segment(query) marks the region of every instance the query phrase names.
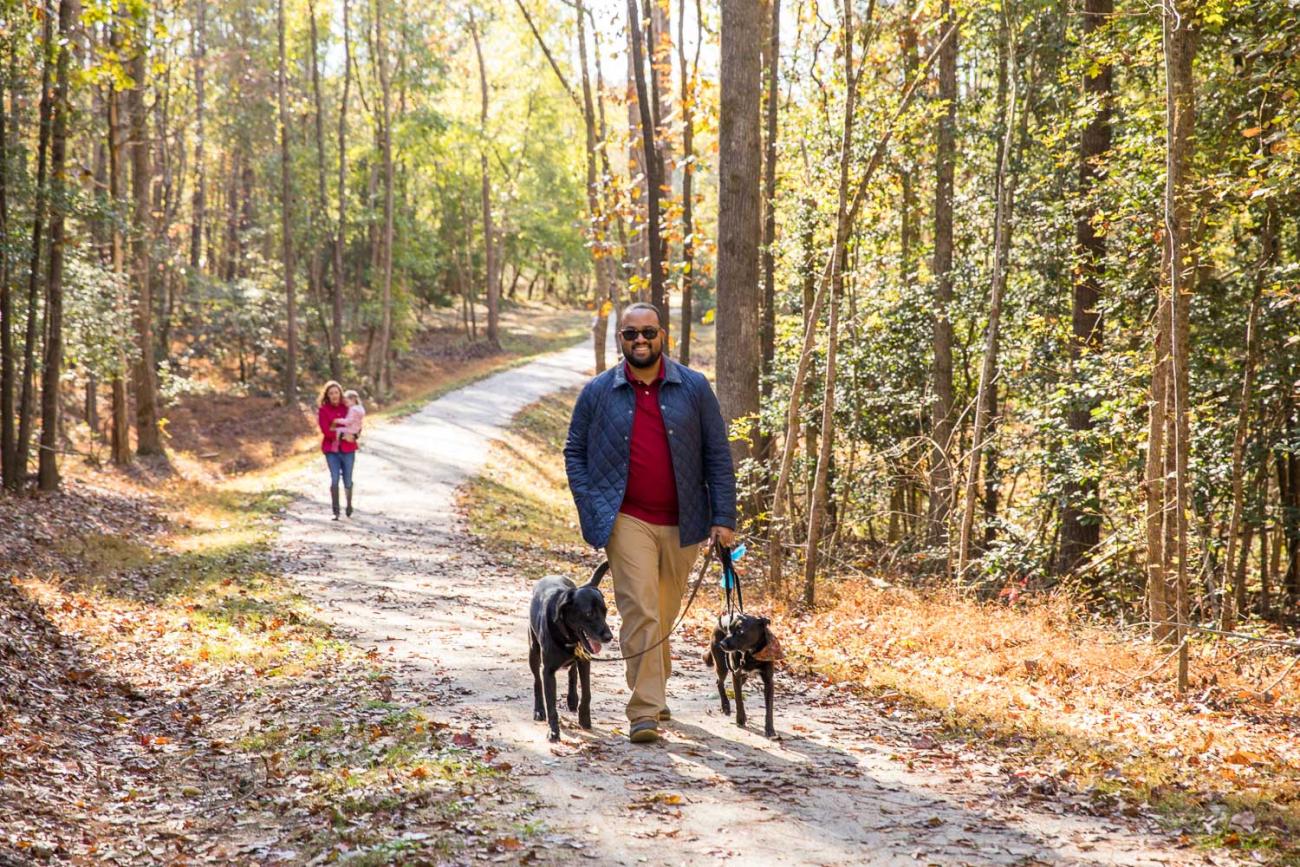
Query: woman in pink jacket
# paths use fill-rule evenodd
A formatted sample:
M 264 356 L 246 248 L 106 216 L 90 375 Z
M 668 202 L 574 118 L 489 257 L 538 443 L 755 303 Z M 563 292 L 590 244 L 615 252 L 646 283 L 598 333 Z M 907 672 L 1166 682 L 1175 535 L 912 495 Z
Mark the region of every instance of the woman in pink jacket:
M 321 449 L 327 461 L 331 478 L 330 492 L 334 520 L 338 520 L 340 515 L 339 483 L 341 476 L 346 495 L 346 514 L 350 517 L 353 513 L 352 499 L 353 487 L 353 469 L 357 445 L 355 436 L 348 437 L 340 434 L 337 429 L 347 418 L 348 408 L 343 399 L 343 390 L 340 384 L 334 381 L 328 381 L 322 390 L 318 412 L 318 422 L 322 437 Z

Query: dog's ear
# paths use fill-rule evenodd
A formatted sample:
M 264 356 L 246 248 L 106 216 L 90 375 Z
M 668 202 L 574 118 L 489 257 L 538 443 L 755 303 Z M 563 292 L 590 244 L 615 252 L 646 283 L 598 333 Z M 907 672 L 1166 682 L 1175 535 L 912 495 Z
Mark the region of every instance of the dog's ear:
M 599 565 L 593 572 L 586 586 L 593 587 L 598 587 L 601 580 L 610 567 L 609 562 L 606 560 Z
M 760 617 L 759 620 L 762 626 L 766 628 L 770 625 L 770 619 L 766 617 Z
M 764 646 L 762 650 L 755 655 L 755 659 L 764 662 L 776 662 L 785 658 L 779 640 L 770 629 L 766 618 L 762 618 L 763 622 Z

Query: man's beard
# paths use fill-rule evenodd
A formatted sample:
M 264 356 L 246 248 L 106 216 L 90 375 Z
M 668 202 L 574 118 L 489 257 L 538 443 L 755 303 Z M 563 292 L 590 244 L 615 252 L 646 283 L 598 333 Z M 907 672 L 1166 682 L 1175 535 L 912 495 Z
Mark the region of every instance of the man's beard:
M 649 353 L 644 360 L 639 360 L 633 355 L 634 347 L 624 350 L 623 354 L 628 363 L 633 367 L 640 369 L 644 369 L 652 367 L 658 362 L 661 356 L 662 352 L 651 347 Z

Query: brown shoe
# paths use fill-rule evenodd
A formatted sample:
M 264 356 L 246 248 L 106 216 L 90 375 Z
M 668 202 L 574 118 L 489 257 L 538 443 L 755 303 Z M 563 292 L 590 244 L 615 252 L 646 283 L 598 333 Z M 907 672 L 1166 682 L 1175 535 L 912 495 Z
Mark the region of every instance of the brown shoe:
M 656 719 L 646 718 L 632 722 L 629 733 L 629 740 L 633 743 L 653 743 L 659 739 L 659 733 Z

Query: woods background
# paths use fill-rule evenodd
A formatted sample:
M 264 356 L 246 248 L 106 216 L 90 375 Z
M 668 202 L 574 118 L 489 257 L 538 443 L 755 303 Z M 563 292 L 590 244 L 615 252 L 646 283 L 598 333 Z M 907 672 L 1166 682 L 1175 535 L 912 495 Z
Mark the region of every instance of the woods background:
M 468 339 L 492 351 L 501 307 L 522 299 L 588 305 L 598 334 L 623 302 L 642 297 L 671 309 L 672 354 L 690 364 L 694 323 L 716 324 L 716 387 L 737 439 L 748 533 L 764 539 L 769 588 L 813 606 L 829 584 L 875 571 L 967 587 L 993 599 L 1061 587 L 1092 611 L 1178 645 L 1194 625 L 1232 631 L 1244 617 L 1291 624 L 1300 610 L 1300 143 L 1300 22 L 1286 0 L 1165 0 L 1161 3 L 909 0 L 831 3 L 521 0 L 458 4 L 349 0 L 94 2 L 5 0 L 0 45 L 0 310 L 3 483 L 10 492 L 58 487 L 60 463 L 83 455 L 120 465 L 166 452 L 168 412 L 210 394 L 278 395 L 287 407 L 310 404 L 322 380 L 342 377 L 382 403 L 391 393 L 393 370 L 436 307 L 456 308 Z

